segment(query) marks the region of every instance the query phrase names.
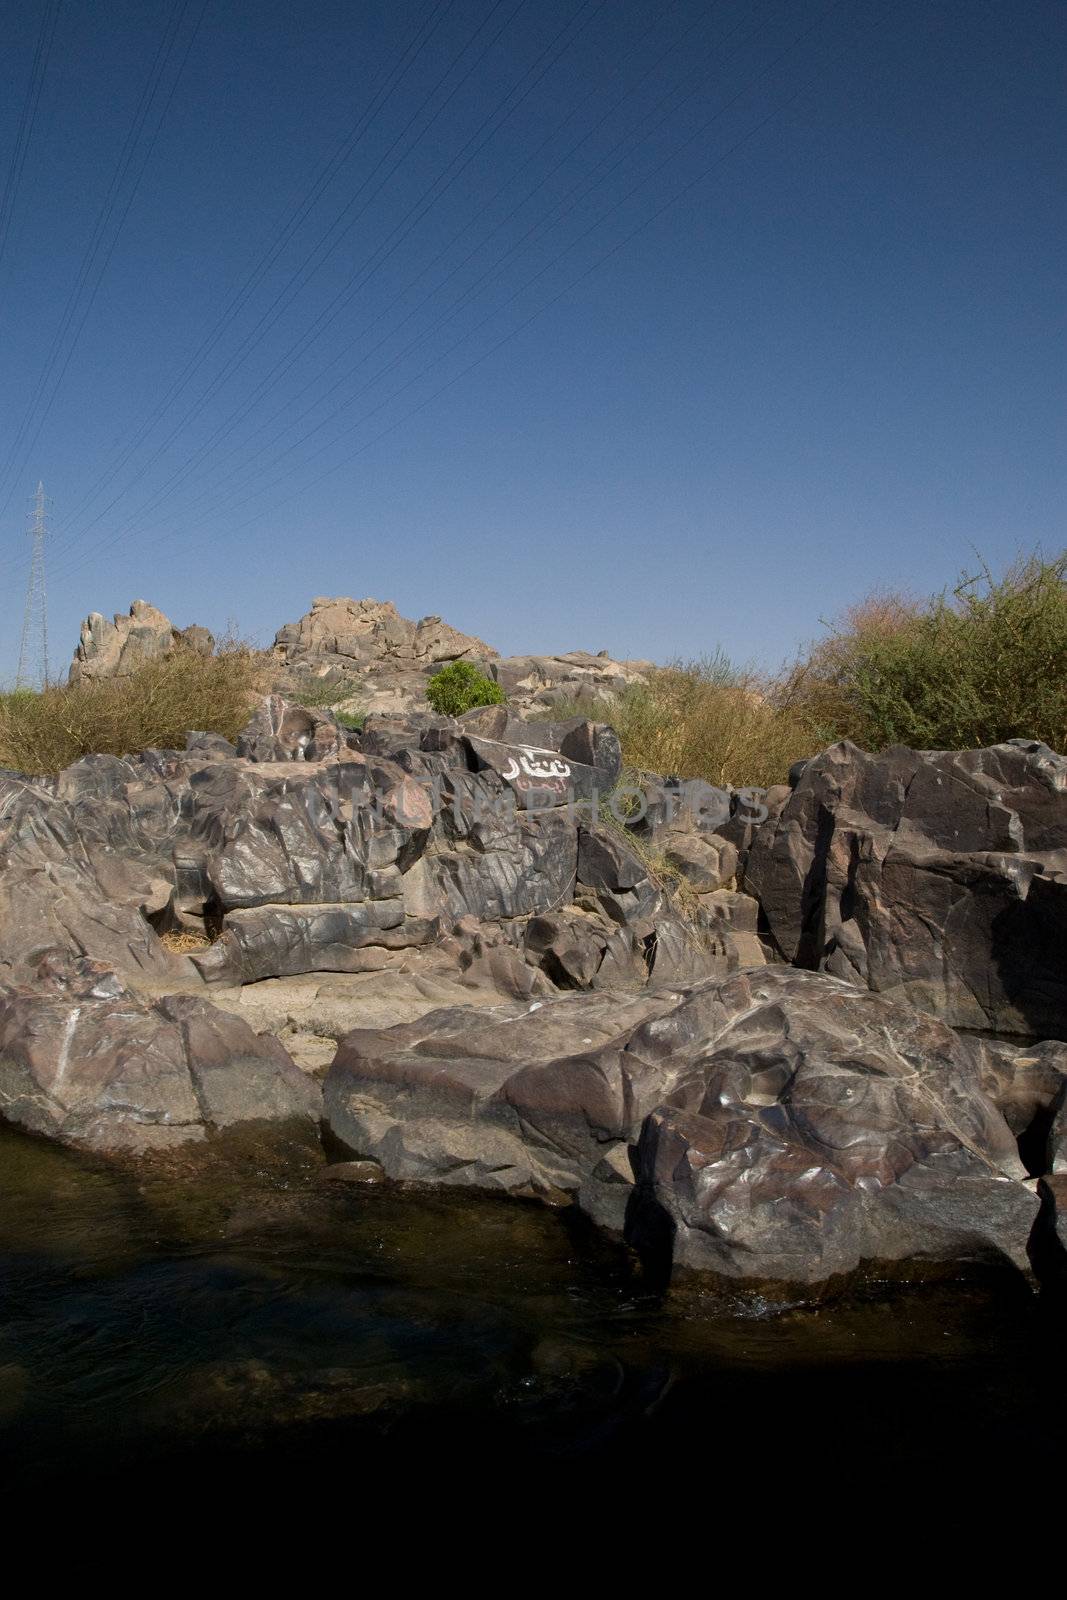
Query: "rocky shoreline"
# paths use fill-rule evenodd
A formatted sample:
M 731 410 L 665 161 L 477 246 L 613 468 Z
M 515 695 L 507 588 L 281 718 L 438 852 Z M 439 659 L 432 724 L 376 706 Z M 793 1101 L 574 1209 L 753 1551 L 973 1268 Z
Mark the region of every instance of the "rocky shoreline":
M 18 1129 L 114 1159 L 192 1153 L 230 1128 L 305 1129 L 356 1177 L 469 1189 L 577 1207 L 661 1273 L 696 1270 L 729 1283 L 817 1290 L 891 1267 L 905 1275 L 981 1261 L 1059 1284 L 1067 1261 L 1067 759 L 1027 740 L 975 751 L 867 753 L 840 743 L 794 769 L 788 787 L 734 793 L 653 774 L 619 807 L 620 747 L 610 727 L 578 716 L 530 721 L 499 705 L 451 719 L 422 711 L 370 713 L 361 731 L 276 693 L 266 697 L 235 744 L 194 731 L 183 749 L 84 758 L 51 780 L 0 774 L 0 1116 Z M 669 892 L 654 862 L 667 860 L 685 892 Z

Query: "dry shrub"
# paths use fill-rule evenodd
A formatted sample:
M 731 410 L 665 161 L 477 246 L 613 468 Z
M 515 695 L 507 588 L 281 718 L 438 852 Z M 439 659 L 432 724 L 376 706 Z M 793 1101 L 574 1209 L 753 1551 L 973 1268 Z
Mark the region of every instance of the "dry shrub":
M 604 715 L 619 732 L 625 764 L 638 770 L 704 780 L 717 787 L 765 786 L 785 781 L 792 763 L 813 753 L 813 731 L 804 711 L 782 700 L 780 685 L 773 679 L 732 665 L 721 655 L 692 662 L 677 662 L 655 670 L 646 682 L 631 686 Z
M 40 692 L 20 691 L 0 696 L 0 766 L 35 775 L 51 775 L 88 753 L 124 755 L 149 747 L 183 748 L 189 730 L 213 732 L 232 739 L 247 721 L 254 697 L 265 688 L 263 655 L 238 641 L 228 639 L 209 657 L 182 646 L 144 665 L 128 677 L 72 686 L 50 685 Z
M 821 748 L 843 737 L 854 737 L 858 729 L 852 686 L 860 662 L 873 650 L 882 649 L 914 622 L 922 607 L 911 596 L 890 591 L 876 591 L 842 613 L 826 638 L 816 641 L 780 676 L 777 693 L 780 704 L 792 707 L 798 716 L 811 728 L 816 746 Z
M 1050 560 L 1035 556 L 1019 559 L 997 580 L 985 564 L 976 575 L 963 575 L 953 590 L 920 603 L 898 596 L 876 596 L 847 613 L 828 638 L 813 646 L 787 677 L 780 696 L 817 730 L 819 746 L 845 736 L 867 749 L 880 750 L 894 744 L 945 749 L 985 747 L 1014 737 L 1039 738 L 1061 752 L 1067 744 L 1067 557 Z

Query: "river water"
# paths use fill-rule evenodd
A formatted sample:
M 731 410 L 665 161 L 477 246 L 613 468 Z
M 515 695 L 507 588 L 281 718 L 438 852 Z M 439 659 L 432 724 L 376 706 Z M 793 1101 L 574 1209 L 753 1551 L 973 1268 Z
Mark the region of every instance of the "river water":
M 118 1169 L 5 1130 L 0 1133 L 0 1444 L 8 1485 L 38 1496 L 88 1482 L 111 1494 L 144 1482 L 261 1483 L 297 1481 L 415 1462 L 422 1469 L 529 1466 L 549 1474 L 610 1464 L 668 1463 L 762 1483 L 773 1460 L 795 1477 L 869 1475 L 936 1484 L 982 1464 L 1040 1477 L 1062 1433 L 1065 1314 L 1012 1279 L 953 1279 L 904 1288 L 877 1284 L 829 1304 L 783 1306 L 691 1285 L 663 1296 L 645 1283 L 627 1252 L 572 1215 L 519 1202 L 324 1181 L 320 1152 L 228 1140 L 179 1165 Z

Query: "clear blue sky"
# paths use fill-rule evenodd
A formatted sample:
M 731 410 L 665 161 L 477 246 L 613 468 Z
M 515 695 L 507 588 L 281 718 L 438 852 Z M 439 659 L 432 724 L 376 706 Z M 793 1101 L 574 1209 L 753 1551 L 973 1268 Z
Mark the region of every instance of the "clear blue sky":
M 0 679 L 13 676 L 29 552 L 25 512 L 39 477 L 54 501 L 48 578 L 52 664 L 66 668 L 82 615 L 149 598 L 176 619 L 268 638 L 320 593 L 392 598 L 408 616 L 436 612 L 509 652 L 582 647 L 661 659 L 724 647 L 738 659 L 775 663 L 868 588 L 939 589 L 979 552 L 997 566 L 1022 548 L 1063 546 L 1065 6 L 1058 0 L 777 1 L 605 0 L 61 0 L 3 0 L 0 63 L 0 502 L 4 602 Z

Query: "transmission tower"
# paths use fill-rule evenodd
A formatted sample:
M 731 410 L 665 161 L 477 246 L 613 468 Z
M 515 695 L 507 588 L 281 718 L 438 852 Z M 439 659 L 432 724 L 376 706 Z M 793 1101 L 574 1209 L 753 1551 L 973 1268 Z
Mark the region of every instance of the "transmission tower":
M 36 665 L 42 685 L 47 686 L 49 679 L 45 569 L 45 538 L 47 530 L 46 500 L 43 483 L 39 482 L 35 496 L 29 531 L 33 541 L 30 574 L 27 591 L 15 687 L 26 687 L 28 673 Z M 32 659 L 35 652 L 38 657 L 35 664 Z

